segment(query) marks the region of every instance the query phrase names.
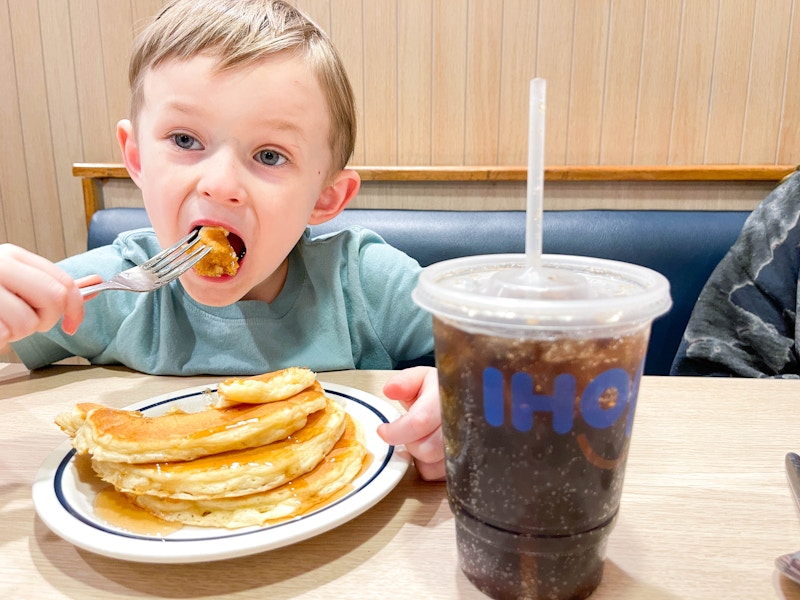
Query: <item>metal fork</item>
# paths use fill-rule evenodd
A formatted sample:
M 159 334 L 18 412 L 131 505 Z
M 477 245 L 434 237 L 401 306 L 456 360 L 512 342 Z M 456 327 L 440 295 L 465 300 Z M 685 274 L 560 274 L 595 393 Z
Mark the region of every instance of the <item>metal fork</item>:
M 149 292 L 157 289 L 171 282 L 192 267 L 212 249 L 202 244 L 190 251 L 188 250 L 198 242 L 198 232 L 194 231 L 173 245 L 162 251 L 144 263 L 117 274 L 109 280 L 101 283 L 81 288 L 81 293 L 83 297 L 106 290 L 120 290 L 136 292 Z

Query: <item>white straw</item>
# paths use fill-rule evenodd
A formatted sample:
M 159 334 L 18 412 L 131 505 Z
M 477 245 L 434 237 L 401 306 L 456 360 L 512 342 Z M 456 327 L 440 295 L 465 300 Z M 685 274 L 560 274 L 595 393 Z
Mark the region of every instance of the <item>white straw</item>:
M 539 268 L 542 251 L 542 230 L 544 167 L 544 143 L 546 96 L 546 81 L 541 78 L 534 78 L 530 83 L 529 129 L 527 189 L 526 236 L 525 254 L 527 267 Z

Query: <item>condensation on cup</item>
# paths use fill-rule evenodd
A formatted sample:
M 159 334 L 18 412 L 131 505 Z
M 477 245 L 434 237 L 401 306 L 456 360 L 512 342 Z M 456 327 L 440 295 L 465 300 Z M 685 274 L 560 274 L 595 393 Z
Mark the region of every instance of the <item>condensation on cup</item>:
M 545 255 L 530 287 L 524 282 L 525 258 L 521 255 L 488 255 L 444 261 L 423 269 L 413 300 L 433 314 L 436 362 L 441 393 L 448 497 L 455 518 L 460 567 L 475 586 L 493 598 L 570 599 L 588 597 L 601 582 L 607 541 L 618 512 L 639 387 L 652 321 L 671 307 L 668 281 L 661 274 L 641 266 L 586 257 Z

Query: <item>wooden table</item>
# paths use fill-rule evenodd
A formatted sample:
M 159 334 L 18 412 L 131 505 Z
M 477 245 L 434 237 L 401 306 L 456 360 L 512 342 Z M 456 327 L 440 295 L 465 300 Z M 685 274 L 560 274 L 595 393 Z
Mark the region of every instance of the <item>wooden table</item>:
M 30 487 L 40 463 L 65 438 L 53 423 L 53 416 L 78 401 L 94 401 L 120 407 L 166 392 L 219 381 L 211 377 L 153 377 L 115 368 L 69 366 L 49 368 L 31 375 L 18 365 L 0 364 L 0 518 L 0 597 L 32 599 L 185 598 L 482 598 L 457 568 L 453 520 L 446 501 L 444 484 L 421 482 L 412 468 L 383 502 L 339 528 L 290 547 L 232 560 L 186 565 L 141 564 L 115 560 L 78 549 L 51 533 L 34 513 Z M 779 575 L 773 565 L 774 556 L 800 548 L 800 522 L 788 489 L 783 468 L 785 452 L 800 449 L 800 381 L 772 381 L 645 377 L 641 388 L 620 516 L 610 539 L 605 578 L 591 600 L 644 598 L 651 600 L 686 598 L 800 598 L 800 587 Z M 319 375 L 322 381 L 345 384 L 378 394 L 389 372 L 342 372 Z

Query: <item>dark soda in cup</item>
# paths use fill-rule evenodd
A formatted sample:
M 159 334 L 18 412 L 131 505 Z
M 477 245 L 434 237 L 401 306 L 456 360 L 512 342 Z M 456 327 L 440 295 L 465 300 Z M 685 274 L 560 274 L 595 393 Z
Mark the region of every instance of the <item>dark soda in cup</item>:
M 435 353 L 442 401 L 448 497 L 455 516 L 460 567 L 480 590 L 495 598 L 571 599 L 588 597 L 601 581 L 606 541 L 617 517 L 638 392 L 652 320 L 670 308 L 669 285 L 664 277 L 643 267 L 585 257 L 543 256 L 544 270 L 577 285 L 555 286 L 557 293 L 526 293 L 517 286 L 503 285 L 505 276 L 524 267 L 524 258 L 518 255 L 468 257 L 433 265 L 424 270 L 414 294 L 416 302 L 434 314 Z

